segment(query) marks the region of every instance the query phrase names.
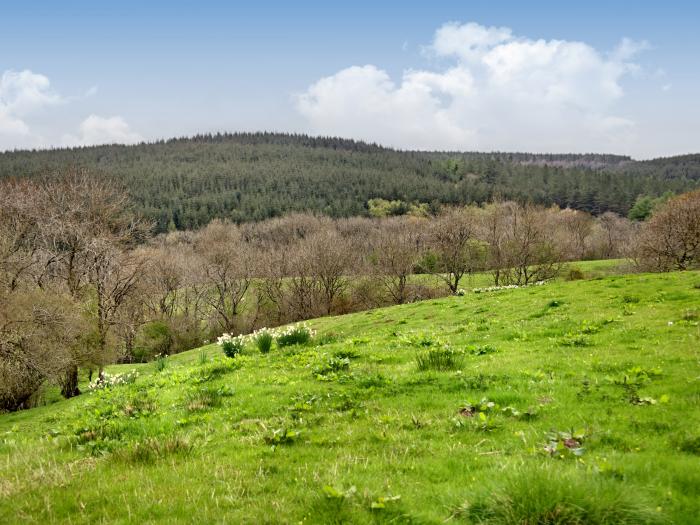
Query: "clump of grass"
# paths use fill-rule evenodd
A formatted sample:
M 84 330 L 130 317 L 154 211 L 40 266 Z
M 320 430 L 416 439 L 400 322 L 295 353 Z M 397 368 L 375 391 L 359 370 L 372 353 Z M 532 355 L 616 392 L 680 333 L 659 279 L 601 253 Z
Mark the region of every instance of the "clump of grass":
M 623 303 L 628 304 L 635 304 L 640 302 L 640 301 L 639 297 L 630 295 L 623 295 L 622 300 Z
M 309 342 L 313 336 L 312 330 L 304 324 L 297 324 L 286 329 L 277 335 L 276 340 L 277 344 L 281 347 L 296 345 L 303 345 L 309 343 Z
M 604 525 L 618 524 L 622 525 L 663 523 L 663 517 L 638 491 L 612 480 L 585 474 L 579 471 L 571 471 L 542 466 L 534 468 L 528 467 L 506 477 L 502 483 L 496 486 L 486 487 L 471 500 L 457 508 L 453 515 L 466 518 L 477 523 L 493 525 L 536 524 L 541 525 Z
M 463 354 L 455 351 L 448 347 L 432 348 L 426 351 L 420 352 L 416 354 L 416 363 L 419 370 L 424 371 L 430 370 L 443 371 L 455 370 L 461 368 L 463 361 Z
M 265 354 L 269 353 L 272 347 L 273 341 L 274 340 L 273 335 L 269 330 L 261 330 L 255 334 L 254 340 L 255 344 L 258 349 L 260 353 Z
M 205 365 L 208 361 L 208 358 L 206 353 L 204 350 L 200 350 L 199 354 L 198 355 L 198 364 L 201 366 Z
M 224 398 L 233 394 L 227 387 L 221 387 L 217 388 L 209 386 L 204 387 L 196 388 L 186 392 L 184 400 L 187 410 L 191 411 L 204 410 L 221 406 Z
M 562 346 L 577 347 L 586 347 L 592 344 L 589 338 L 583 334 L 569 333 L 563 336 L 559 342 Z
M 175 455 L 182 456 L 186 456 L 190 455 L 194 448 L 192 441 L 186 437 L 174 436 L 162 437 L 150 437 L 134 443 L 127 447 L 119 450 L 115 454 L 115 458 L 126 462 L 133 463 L 149 464 L 166 457 Z
M 164 354 L 158 354 L 156 357 L 154 364 L 155 364 L 155 368 L 156 372 L 162 372 L 167 366 L 167 356 Z
M 686 321 L 695 321 L 699 319 L 700 319 L 700 315 L 697 310 L 686 310 L 681 318 Z

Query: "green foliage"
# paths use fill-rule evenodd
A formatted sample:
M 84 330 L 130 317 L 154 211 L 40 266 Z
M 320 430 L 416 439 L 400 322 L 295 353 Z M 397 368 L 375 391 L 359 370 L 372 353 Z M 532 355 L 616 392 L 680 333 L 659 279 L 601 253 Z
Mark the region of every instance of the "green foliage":
M 148 361 L 158 356 L 168 355 L 173 348 L 174 340 L 172 332 L 168 324 L 162 321 L 154 321 L 144 325 L 137 335 L 134 352 L 134 357 L 140 362 Z

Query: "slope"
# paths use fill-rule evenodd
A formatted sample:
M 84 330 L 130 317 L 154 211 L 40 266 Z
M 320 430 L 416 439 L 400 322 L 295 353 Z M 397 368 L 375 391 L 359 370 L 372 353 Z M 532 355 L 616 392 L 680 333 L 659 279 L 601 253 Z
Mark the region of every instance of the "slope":
M 37 409 L 0 416 L 0 522 L 277 523 L 440 523 L 452 517 L 455 522 L 537 523 L 693 523 L 700 514 L 700 273 L 691 272 L 656 275 L 631 275 L 466 295 L 312 321 L 317 333 L 311 345 L 274 348 L 263 356 L 251 345 L 236 359 L 225 359 L 216 345 L 169 358 L 160 372 L 154 364 L 140 365 L 136 381 Z

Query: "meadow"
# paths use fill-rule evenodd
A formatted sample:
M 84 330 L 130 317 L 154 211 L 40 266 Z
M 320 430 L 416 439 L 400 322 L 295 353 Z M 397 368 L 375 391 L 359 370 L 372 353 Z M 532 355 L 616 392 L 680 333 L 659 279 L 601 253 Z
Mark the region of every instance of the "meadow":
M 281 346 L 277 343 L 265 354 L 250 342 L 237 357 L 227 358 L 217 343 L 142 365 L 118 365 L 107 368 L 117 384 L 38 408 L 0 416 L 0 523 L 9 523 L 465 523 L 699 523 L 700 506 L 700 272 L 604 276 L 608 267 L 591 265 L 592 279 L 474 293 L 308 321 L 315 334 L 307 344 Z

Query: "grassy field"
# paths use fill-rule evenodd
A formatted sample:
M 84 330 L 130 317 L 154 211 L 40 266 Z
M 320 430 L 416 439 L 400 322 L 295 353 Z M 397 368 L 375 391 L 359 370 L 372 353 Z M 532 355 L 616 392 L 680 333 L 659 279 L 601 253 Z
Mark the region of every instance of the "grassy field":
M 251 345 L 235 359 L 226 359 L 214 345 L 168 358 L 164 363 L 113 367 L 110 372 L 138 369 L 137 381 L 28 411 L 0 416 L 0 523 L 444 523 L 700 523 L 700 272 L 615 276 L 454 297 L 311 321 L 318 333 L 310 345 L 275 348 L 262 355 Z

